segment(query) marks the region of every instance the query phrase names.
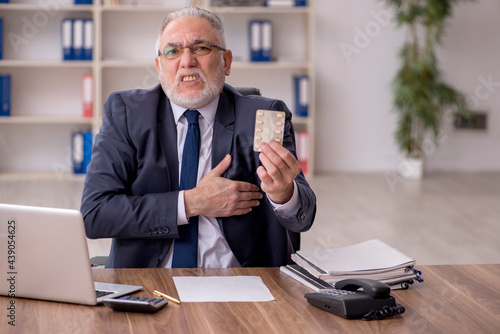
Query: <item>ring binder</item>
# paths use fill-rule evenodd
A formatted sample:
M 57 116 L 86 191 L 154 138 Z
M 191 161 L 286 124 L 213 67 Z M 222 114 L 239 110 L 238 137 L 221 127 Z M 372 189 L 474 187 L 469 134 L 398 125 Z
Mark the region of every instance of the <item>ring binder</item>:
M 61 23 L 61 45 L 63 56 L 63 60 L 67 61 L 72 60 L 92 60 L 93 56 L 94 34 L 94 28 L 93 19 L 71 18 L 64 18 Z
M 0 75 L 0 116 L 10 116 L 11 110 L 11 77 L 8 73 L 7 75 Z
M 250 53 L 250 60 L 255 62 L 262 61 L 272 61 L 272 22 L 268 20 L 252 20 L 249 24 L 249 31 Z

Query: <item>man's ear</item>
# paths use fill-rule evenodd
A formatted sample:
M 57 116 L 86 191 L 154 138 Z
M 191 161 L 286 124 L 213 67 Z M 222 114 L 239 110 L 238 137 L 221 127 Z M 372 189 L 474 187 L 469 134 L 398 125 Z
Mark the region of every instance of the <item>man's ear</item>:
M 161 69 L 160 60 L 160 56 L 156 56 L 158 57 L 155 57 L 155 62 L 156 68 L 158 72 L 158 82 L 161 82 L 160 77 Z
M 224 51 L 223 58 L 224 58 L 225 70 L 225 75 L 228 76 L 230 75 L 231 70 L 231 66 L 233 57 L 232 55 L 232 51 L 228 49 L 229 50 Z

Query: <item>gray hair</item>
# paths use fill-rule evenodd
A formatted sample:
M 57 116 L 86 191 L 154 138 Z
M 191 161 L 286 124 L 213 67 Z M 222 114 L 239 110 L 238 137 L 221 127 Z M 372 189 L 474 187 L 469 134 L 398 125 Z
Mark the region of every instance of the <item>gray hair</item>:
M 225 43 L 224 30 L 223 24 L 220 18 L 216 15 L 207 10 L 200 8 L 196 6 L 189 6 L 176 11 L 172 12 L 165 17 L 163 21 L 160 29 L 155 47 L 155 55 L 158 51 L 160 46 L 160 39 L 163 32 L 168 24 L 172 21 L 178 18 L 185 17 L 189 17 L 204 18 L 208 20 L 216 31 L 217 37 L 220 40 L 216 42 L 222 44 L 221 47 L 225 47 Z

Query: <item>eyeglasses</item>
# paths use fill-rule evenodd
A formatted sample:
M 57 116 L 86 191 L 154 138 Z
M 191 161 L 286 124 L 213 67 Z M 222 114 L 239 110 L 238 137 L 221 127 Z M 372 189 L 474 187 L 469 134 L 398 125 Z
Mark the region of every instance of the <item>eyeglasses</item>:
M 197 56 L 203 56 L 208 55 L 215 49 L 226 51 L 226 49 L 217 45 L 205 43 L 197 43 L 187 46 L 168 46 L 163 49 L 158 51 L 158 56 L 163 55 L 168 59 L 174 59 L 179 57 L 183 53 L 185 48 L 189 48 L 191 53 Z

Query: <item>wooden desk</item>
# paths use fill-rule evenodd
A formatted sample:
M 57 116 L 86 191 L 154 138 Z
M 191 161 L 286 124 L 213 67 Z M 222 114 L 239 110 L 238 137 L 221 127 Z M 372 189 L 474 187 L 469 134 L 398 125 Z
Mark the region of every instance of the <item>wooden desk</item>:
M 16 327 L 9 326 L 6 314 L 10 299 L 6 297 L 0 297 L 0 333 L 7 333 L 260 333 L 451 333 L 500 333 L 500 264 L 495 265 L 417 266 L 423 273 L 424 283 L 416 283 L 407 290 L 393 291 L 396 301 L 406 307 L 406 312 L 401 316 L 380 321 L 345 320 L 308 304 L 303 295 L 311 290 L 274 268 L 208 269 L 94 269 L 95 281 L 142 285 L 145 289 L 135 295 L 152 296 L 155 289 L 168 293 L 174 297 L 178 296 L 171 276 L 254 275 L 261 276 L 276 300 L 271 302 L 219 303 L 170 303 L 167 307 L 155 314 L 115 312 L 104 306 L 87 306 L 23 299 L 16 299 Z

